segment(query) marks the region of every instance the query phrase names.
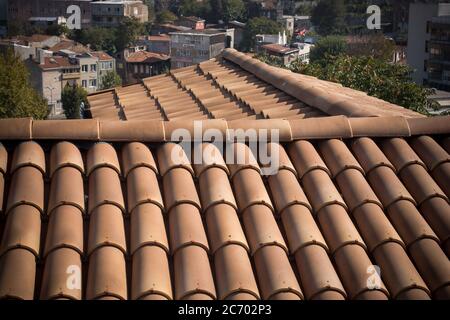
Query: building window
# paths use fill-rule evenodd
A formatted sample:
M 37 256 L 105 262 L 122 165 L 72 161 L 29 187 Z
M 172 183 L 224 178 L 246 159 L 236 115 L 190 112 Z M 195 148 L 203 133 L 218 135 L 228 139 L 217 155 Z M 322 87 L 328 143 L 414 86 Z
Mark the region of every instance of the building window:
M 82 72 L 88 72 L 88 65 L 82 65 Z
M 82 87 L 85 88 L 87 87 L 87 80 L 82 80 Z
M 96 72 L 96 64 L 91 64 L 90 69 L 91 72 Z
M 134 73 L 136 73 L 136 75 L 139 71 L 138 70 L 138 65 L 136 65 L 138 64 L 134 65 Z
M 96 87 L 97 85 L 97 80 L 96 79 L 93 79 L 89 80 L 89 83 L 90 87 Z

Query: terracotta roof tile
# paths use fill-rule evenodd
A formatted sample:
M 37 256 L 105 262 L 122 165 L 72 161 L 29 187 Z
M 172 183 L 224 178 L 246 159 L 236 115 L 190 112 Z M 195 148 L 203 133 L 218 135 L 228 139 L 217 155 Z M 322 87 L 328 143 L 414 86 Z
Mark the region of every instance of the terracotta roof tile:
M 227 204 L 216 204 L 208 209 L 205 213 L 210 246 L 212 254 L 221 248 L 228 245 L 233 244 L 241 245 L 245 250 L 250 251 L 246 238 L 235 209 Z
M 172 208 L 169 214 L 169 222 L 170 244 L 172 254 L 174 254 L 183 247 L 195 245 L 200 247 L 209 252 L 209 247 L 207 237 L 203 225 L 199 209 L 190 204 L 180 204 Z
M 63 205 L 55 209 L 50 216 L 47 229 L 44 253 L 44 257 L 52 251 L 62 248 L 69 248 L 81 255 L 83 254 L 84 243 L 83 238 L 83 218 L 81 212 L 76 207 L 69 205 Z
M 212 299 L 216 299 L 216 291 L 207 252 L 201 247 L 192 245 L 183 248 L 175 253 L 174 258 L 174 270 L 175 292 L 175 299 L 180 300 Z
M 109 247 L 114 247 L 126 253 L 127 249 L 125 238 L 124 223 L 122 213 L 122 211 L 116 206 L 108 204 L 97 206 L 90 214 L 89 225 L 89 231 L 87 253 L 89 255 L 93 254 L 94 251 L 98 250 L 102 247 L 108 246 Z
M 94 251 L 89 258 L 89 265 L 87 278 L 86 299 L 102 299 L 106 298 L 127 299 L 127 290 L 126 271 L 125 258 L 123 252 L 118 248 L 111 246 L 103 246 Z
M 325 249 L 321 246 L 313 245 L 308 245 L 295 252 L 295 258 L 298 269 L 302 279 L 302 286 L 307 299 L 316 300 L 344 300 L 346 297 L 346 292 L 333 266 Z
M 19 249 L 10 250 L 0 257 L 0 268 L 2 271 L 0 274 L 0 297 L 2 298 L 32 300 L 34 296 L 36 269 L 36 258 L 34 254 L 25 249 L 17 248 Z
M 75 145 L 68 142 L 61 142 L 54 145 L 51 151 L 50 156 L 50 177 L 59 169 L 65 167 L 72 167 L 77 168 L 84 175 L 84 166 L 82 157 L 80 152 Z
M 169 264 L 166 251 L 158 246 L 143 246 L 135 252 L 133 256 L 132 270 L 131 299 L 152 300 L 167 300 L 173 298 L 170 275 Z
M 219 277 L 217 283 L 218 299 L 228 299 L 233 294 L 246 293 L 253 296 L 253 299 L 260 299 L 259 292 L 247 252 L 242 246 L 236 245 L 227 245 L 218 250 L 214 257 L 214 263 L 216 267 L 215 273 L 228 276 Z
M 26 205 L 20 205 L 11 210 L 8 214 L 5 227 L 6 231 L 3 233 L 1 249 L 0 250 L 0 254 L 3 254 L 7 251 L 16 248 L 22 248 L 28 250 L 38 257 L 39 255 L 41 232 L 41 221 L 40 212 L 34 207 Z
M 44 270 L 42 278 L 42 285 L 40 293 L 40 299 L 59 299 L 64 298 L 78 300 L 82 300 L 82 289 L 75 286 L 69 288 L 67 285 L 67 270 L 72 271 L 77 267 L 81 270 L 82 263 L 79 253 L 69 248 L 61 248 L 50 253 L 46 258 Z
M 416 121 L 406 120 L 410 132 L 388 123 L 365 129 L 361 122 L 339 117 L 323 121 L 319 119 L 307 120 L 264 122 L 259 128 L 284 129 L 287 122 L 293 135 L 281 142 L 268 144 L 269 157 L 279 156 L 273 175 L 266 176 L 265 155 L 241 142 L 224 143 L 208 138 L 182 150 L 167 134 L 186 126 L 187 132 L 195 133 L 192 120 L 181 120 L 173 124 L 156 120 L 134 122 L 88 121 L 89 136 L 77 131 L 76 126 L 84 130 L 83 122 L 68 122 L 64 132 L 49 134 L 63 126 L 62 122 L 45 122 L 46 134 L 34 135 L 33 128 L 45 127 L 43 122 L 34 127 L 31 120 L 0 120 L 0 200 L 8 198 L 1 206 L 4 219 L 0 226 L 0 298 L 81 299 L 258 299 L 448 299 L 450 292 L 449 256 L 450 250 L 449 207 L 445 176 L 449 162 L 445 142 L 449 131 L 439 117 Z M 201 67 L 223 80 L 236 92 L 243 92 L 233 84 L 238 73 L 248 82 L 247 92 L 263 85 L 228 63 L 209 62 Z M 81 290 L 65 288 L 64 282 L 68 265 L 82 268 Z M 205 78 L 196 67 L 177 72 L 177 79 L 187 87 L 195 88 L 196 74 Z M 224 135 L 233 126 L 228 120 L 202 121 L 203 129 L 216 129 Z M 381 267 L 382 288 L 373 290 L 366 282 L 374 265 Z M 247 157 L 240 165 L 225 160 L 228 150 L 241 150 Z M 155 84 L 167 76 L 149 84 L 165 102 L 170 101 Z M 252 129 L 253 122 L 242 120 L 238 126 L 245 130 Z M 195 151 L 205 151 L 200 156 L 206 163 L 195 164 Z M 143 88 L 133 87 L 126 90 L 139 92 Z M 196 94 L 202 98 L 203 91 L 197 88 Z M 85 204 L 89 214 L 83 215 Z
M 158 170 L 153 155 L 149 149 L 144 144 L 137 142 L 132 142 L 134 143 L 129 143 L 123 146 L 121 154 L 122 156 L 121 161 L 122 159 L 123 174 L 126 178 L 133 169 L 141 167 L 147 167 L 153 170 L 158 175 Z
M 72 167 L 64 167 L 60 169 L 53 175 L 50 190 L 50 194 L 49 198 L 47 211 L 49 215 L 57 207 L 63 205 L 72 205 L 78 208 L 83 214 L 85 210 L 85 203 L 83 185 L 83 178 L 81 173 L 76 169 Z
M 131 215 L 131 222 L 130 254 L 133 255 L 139 248 L 149 246 L 159 246 L 168 253 L 169 251 L 169 246 L 165 228 L 164 218 L 160 207 L 152 203 L 143 203 L 135 208 Z

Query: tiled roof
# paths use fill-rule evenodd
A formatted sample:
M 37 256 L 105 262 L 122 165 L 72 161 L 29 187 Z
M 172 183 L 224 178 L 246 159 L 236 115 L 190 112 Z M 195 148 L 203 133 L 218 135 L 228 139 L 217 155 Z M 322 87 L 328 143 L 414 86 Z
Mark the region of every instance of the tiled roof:
M 62 40 L 62 41 L 52 47 L 47 50 L 49 50 L 53 52 L 57 52 L 63 50 L 69 50 L 75 53 L 80 54 L 86 53 L 90 52 L 90 49 L 75 41 L 71 40 Z
M 169 59 L 170 59 L 170 57 L 164 54 L 152 52 L 144 51 L 136 51 L 138 52 L 131 53 L 126 59 L 127 62 L 132 63 L 149 63 L 161 61 L 165 61 Z
M 279 129 L 280 144 L 273 142 L 273 154 L 279 157 L 277 175 L 262 176 L 262 159 L 243 143 L 231 143 L 231 149 L 247 155 L 241 164 L 226 163 L 218 141 L 210 145 L 208 138 L 201 146 L 203 163 L 194 165 L 180 145 L 170 142 L 174 130 L 184 128 L 195 131 L 192 120 L 103 121 L 93 120 L 39 121 L 27 119 L 0 120 L 0 207 L 2 239 L 0 245 L 0 298 L 46 299 L 335 299 L 450 299 L 450 117 L 420 118 L 387 117 L 371 118 L 348 118 L 340 116 L 295 120 L 204 120 L 202 130 L 216 129 L 225 135 L 231 129 Z M 69 276 L 82 269 L 81 289 L 67 285 Z M 382 282 L 374 281 L 374 264 L 380 267 Z
M 51 69 L 69 67 L 78 67 L 78 65 L 70 62 L 69 58 L 65 57 L 54 56 L 50 57 L 46 57 L 44 58 L 44 62 L 43 64 L 39 64 L 39 67 L 45 70 L 46 69 Z
M 100 60 L 113 60 L 113 59 L 110 55 L 103 51 L 94 51 L 89 53 L 95 57 L 96 57 Z
M 267 50 L 278 53 L 299 52 L 298 51 L 300 50 L 297 48 L 293 48 L 285 46 L 278 44 L 266 44 L 261 47 Z
M 269 66 L 249 56 L 232 49 L 226 49 L 222 58 L 209 60 L 198 65 L 174 70 L 167 74 L 143 79 L 142 84 L 137 86 L 151 101 L 150 105 L 156 104 L 166 120 L 172 120 L 178 118 L 207 119 L 290 119 L 322 117 L 333 115 L 343 115 L 351 117 L 384 116 L 424 117 L 418 113 L 370 96 L 362 92 L 347 88 L 335 83 L 320 80 L 316 78 Z M 118 95 L 113 91 L 107 93 L 95 93 L 87 97 L 93 110 L 107 107 L 117 109 L 122 107 L 118 104 L 110 104 L 109 99 L 105 106 L 93 101 L 103 99 L 102 94 L 106 97 Z M 188 107 L 178 102 L 186 102 Z

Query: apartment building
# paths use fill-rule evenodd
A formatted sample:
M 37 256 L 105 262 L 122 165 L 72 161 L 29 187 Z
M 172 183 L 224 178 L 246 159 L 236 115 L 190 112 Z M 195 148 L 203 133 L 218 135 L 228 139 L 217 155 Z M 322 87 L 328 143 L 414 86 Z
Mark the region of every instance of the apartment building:
M 208 60 L 217 56 L 227 47 L 227 39 L 229 39 L 225 30 L 213 29 L 207 29 L 203 30 L 193 30 L 170 33 L 171 41 L 171 67 L 175 69 L 193 65 Z
M 137 19 L 141 22 L 148 22 L 148 7 L 141 1 L 117 0 L 109 0 L 107 1 L 95 1 L 91 3 L 92 19 L 92 24 L 96 26 L 109 27 L 114 27 L 118 26 L 121 20 L 125 17 L 133 17 Z
M 142 36 L 139 38 L 139 42 L 145 44 L 146 48 L 147 51 L 152 52 L 164 54 L 170 56 L 170 36 L 169 36 L 165 34 L 160 35 Z
M 299 53 L 300 49 L 298 48 L 292 48 L 288 46 L 285 46 L 277 44 L 266 44 L 261 47 L 261 51 L 268 55 L 273 57 L 280 61 L 281 64 L 285 66 L 289 66 L 291 63 L 299 58 Z
M 441 90 L 450 91 L 450 3 L 432 4 L 415 3 L 410 5 L 407 57 L 408 64 L 414 69 L 413 79 L 416 83 L 430 86 Z
M 97 88 L 101 88 L 103 78 L 108 72 L 115 71 L 116 69 L 115 59 L 103 51 L 96 51 L 90 53 L 93 57 L 97 58 Z
M 77 59 L 64 56 L 52 56 L 52 52 L 41 50 L 38 51 L 38 62 L 29 58 L 26 62 L 27 67 L 30 72 L 30 81 L 33 87 L 48 101 L 49 113 L 49 118 L 54 118 L 61 117 L 63 112 L 61 97 L 63 88 L 67 85 L 73 86 L 76 85 L 80 85 L 80 66 Z
M 38 49 L 46 49 L 55 46 L 62 40 L 56 36 L 36 34 L 31 36 L 19 36 L 12 38 L 8 39 L 0 40 L 0 52 L 3 52 L 9 49 L 12 49 L 16 55 L 22 59 L 20 60 L 25 60 L 30 58 L 35 59 Z
M 81 11 L 81 26 L 86 27 L 90 25 L 91 21 L 91 0 L 8 0 L 7 17 L 9 23 L 29 23 L 36 21 L 44 20 L 50 23 L 52 21 L 57 22 L 59 17 L 68 18 L 71 14 L 67 14 L 67 8 L 71 5 L 77 5 Z

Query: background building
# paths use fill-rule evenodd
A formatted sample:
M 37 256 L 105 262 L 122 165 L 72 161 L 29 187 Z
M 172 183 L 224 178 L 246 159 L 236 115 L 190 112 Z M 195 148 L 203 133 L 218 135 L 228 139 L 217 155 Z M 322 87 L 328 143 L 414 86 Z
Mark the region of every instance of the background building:
M 92 56 L 97 58 L 97 76 L 98 88 L 101 88 L 102 82 L 102 78 L 109 72 L 114 71 L 116 70 L 115 59 L 103 51 L 96 51 L 91 53 Z
M 408 45 L 407 52 L 407 60 L 409 65 L 415 70 L 412 76 L 414 81 L 419 84 L 424 84 L 442 90 L 450 91 L 450 3 L 440 4 L 430 4 L 416 3 L 410 5 L 409 16 Z
M 201 30 L 205 29 L 205 20 L 201 18 L 192 16 L 187 16 L 189 17 L 180 17 L 176 22 L 177 25 L 187 27 L 191 29 L 197 30 Z
M 148 8 L 142 1 L 114 0 L 110 0 L 106 1 L 95 1 L 91 3 L 92 19 L 92 24 L 98 26 L 109 27 L 113 27 L 118 26 L 121 20 L 125 17 L 132 17 L 136 18 L 142 23 L 148 21 Z
M 180 68 L 193 65 L 208 60 L 217 56 L 226 48 L 227 42 L 227 33 L 224 31 L 213 29 L 206 29 L 204 30 L 193 30 L 170 33 L 171 41 L 171 64 L 172 68 Z
M 15 23 L 30 23 L 34 21 L 45 20 L 44 18 L 58 19 L 60 17 L 68 18 L 71 14 L 67 14 L 67 7 L 71 5 L 76 5 L 80 7 L 81 11 L 81 23 L 82 27 L 86 27 L 90 25 L 91 19 L 91 0 L 8 0 L 8 8 L 7 12 L 8 24 Z
M 123 80 L 124 84 L 130 84 L 137 83 L 144 78 L 160 74 L 170 69 L 170 56 L 158 53 L 150 52 L 142 50 L 130 53 L 123 58 L 117 65 L 117 71 Z

